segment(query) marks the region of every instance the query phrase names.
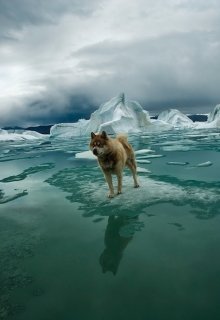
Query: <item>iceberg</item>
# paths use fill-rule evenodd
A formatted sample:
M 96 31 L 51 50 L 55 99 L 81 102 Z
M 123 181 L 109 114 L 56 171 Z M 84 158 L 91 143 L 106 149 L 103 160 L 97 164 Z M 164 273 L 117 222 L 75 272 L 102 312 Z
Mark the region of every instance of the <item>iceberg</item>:
M 33 140 L 42 139 L 46 137 L 48 137 L 48 135 L 41 134 L 35 131 L 23 130 L 8 130 L 0 129 L 0 141 L 16 141 L 29 140 Z
M 124 93 L 122 93 L 108 101 L 100 106 L 91 116 L 89 120 L 82 119 L 75 123 L 67 123 L 57 124 L 51 127 L 50 133 L 51 137 L 70 137 L 88 135 L 92 132 L 100 132 L 104 130 L 109 134 L 122 133 L 139 133 L 143 132 L 147 130 L 151 123 L 149 113 L 145 110 L 143 110 L 142 106 L 138 102 L 134 101 L 126 101 Z
M 70 138 L 74 136 L 83 136 L 84 134 L 85 129 L 89 121 L 90 120 L 80 119 L 75 123 L 59 123 L 52 126 L 50 130 L 50 137 L 57 138 L 55 137 L 62 138 Z
M 169 124 L 175 128 L 192 128 L 193 126 L 193 121 L 190 119 L 185 115 L 178 110 L 176 109 L 171 109 L 164 111 L 159 114 L 158 119 L 159 121 L 163 121 L 165 123 Z
M 212 112 L 208 115 L 208 120 L 207 120 L 209 123 L 214 121 L 218 122 L 218 126 L 220 126 L 220 104 L 216 105 Z
M 219 128 L 220 126 L 220 104 L 217 104 L 214 109 L 209 113 L 208 118 L 206 122 L 195 122 L 194 128 L 199 129 L 206 129 Z
M 50 134 L 51 138 L 70 138 L 78 136 L 88 136 L 92 132 L 100 132 L 104 130 L 109 134 L 126 133 L 131 133 L 158 132 L 176 129 L 206 129 L 220 127 L 220 104 L 216 106 L 212 112 L 208 116 L 208 120 L 204 122 L 194 122 L 186 115 L 176 109 L 169 109 L 160 113 L 157 119 L 151 119 L 148 111 L 144 110 L 138 102 L 126 100 L 123 92 L 117 96 L 102 104 L 100 106 L 96 111 L 92 113 L 89 120 L 81 119 L 74 123 L 59 123 L 51 127 Z

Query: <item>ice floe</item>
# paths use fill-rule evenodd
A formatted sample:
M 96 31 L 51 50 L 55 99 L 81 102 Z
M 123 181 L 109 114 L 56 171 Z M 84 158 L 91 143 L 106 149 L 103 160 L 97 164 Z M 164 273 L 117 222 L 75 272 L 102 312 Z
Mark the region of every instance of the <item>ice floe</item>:
M 149 160 L 145 159 L 141 159 L 137 158 L 136 161 L 138 163 L 142 163 L 149 164 L 152 162 Z
M 180 166 L 184 166 L 190 163 L 188 162 L 180 162 L 170 161 L 166 163 L 169 165 L 175 165 Z
M 197 164 L 197 167 L 207 167 L 212 165 L 213 163 L 210 161 L 208 161 L 203 163 Z
M 31 140 L 44 139 L 49 136 L 47 135 L 41 134 L 37 132 L 33 131 L 25 130 L 6 130 L 0 129 L 0 141 L 18 141 Z
M 78 159 L 84 159 L 97 160 L 97 157 L 89 150 L 87 151 L 79 152 L 75 154 L 75 158 Z
M 55 186 L 68 193 L 67 199 L 72 202 L 77 202 L 81 203 L 81 210 L 84 210 L 86 216 L 95 215 L 97 206 L 102 209 L 103 215 L 115 214 L 115 212 L 129 214 L 130 211 L 134 213 L 134 208 L 138 209 L 138 214 L 142 210 L 146 210 L 146 207 L 157 204 L 169 202 L 179 206 L 190 205 L 197 208 L 205 214 L 213 214 L 219 206 L 220 202 L 219 193 L 219 183 L 213 184 L 202 182 L 178 180 L 168 176 L 161 176 L 147 175 L 148 171 L 144 168 L 138 168 L 140 185 L 140 188 L 134 189 L 132 177 L 127 170 L 123 178 L 123 193 L 111 200 L 107 199 L 108 188 L 99 169 L 84 168 L 84 171 L 74 168 L 67 168 L 56 173 L 51 178 L 47 179 L 48 183 Z M 112 182 L 116 185 L 116 179 Z
M 143 155 L 151 153 L 154 153 L 156 151 L 149 149 L 139 149 L 141 150 L 136 150 L 135 153 L 135 155 Z

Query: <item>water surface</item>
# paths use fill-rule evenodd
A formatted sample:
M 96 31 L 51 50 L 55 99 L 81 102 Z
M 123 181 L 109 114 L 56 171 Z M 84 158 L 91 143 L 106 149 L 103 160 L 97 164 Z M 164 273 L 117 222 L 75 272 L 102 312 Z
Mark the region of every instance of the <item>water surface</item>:
M 101 172 L 95 160 L 76 158 L 74 154 L 88 150 L 88 138 L 79 138 L 72 140 L 46 140 L 30 142 L 0 142 L 0 151 L 0 319 L 26 320 L 85 319 L 143 319 L 156 320 L 167 319 L 172 320 L 219 319 L 220 273 L 220 259 L 219 255 L 220 237 L 220 160 L 220 132 L 216 130 L 210 131 L 173 131 L 162 133 L 131 135 L 129 139 L 137 153 L 140 188 L 134 190 L 132 178 L 129 171 L 125 170 L 123 194 L 109 201 L 106 196 L 108 190 Z

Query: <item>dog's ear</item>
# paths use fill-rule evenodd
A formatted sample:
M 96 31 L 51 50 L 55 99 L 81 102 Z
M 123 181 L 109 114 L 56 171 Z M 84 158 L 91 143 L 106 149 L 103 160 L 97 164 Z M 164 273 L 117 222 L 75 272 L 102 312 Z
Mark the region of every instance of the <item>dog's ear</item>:
M 107 140 L 108 138 L 107 133 L 104 131 L 102 131 L 101 137 Z
M 93 139 L 96 135 L 92 132 L 91 133 L 91 138 Z

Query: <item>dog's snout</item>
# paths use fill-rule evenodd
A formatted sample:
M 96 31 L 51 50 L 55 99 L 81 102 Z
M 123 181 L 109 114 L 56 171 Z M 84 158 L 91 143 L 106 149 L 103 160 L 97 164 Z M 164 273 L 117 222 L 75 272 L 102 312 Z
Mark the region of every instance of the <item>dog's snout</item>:
M 98 154 L 98 152 L 96 148 L 93 149 L 93 154 L 97 156 Z

